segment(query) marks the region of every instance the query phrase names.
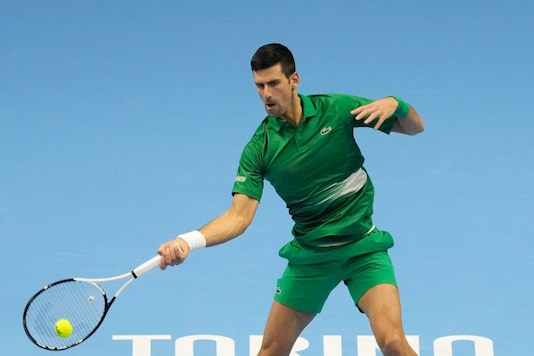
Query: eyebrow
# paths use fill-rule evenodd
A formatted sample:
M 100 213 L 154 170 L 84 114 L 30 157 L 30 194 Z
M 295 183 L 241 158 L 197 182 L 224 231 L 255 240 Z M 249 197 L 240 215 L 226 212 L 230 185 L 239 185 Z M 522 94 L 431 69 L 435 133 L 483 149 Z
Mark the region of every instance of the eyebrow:
M 269 81 L 263 82 L 259 81 L 255 81 L 255 84 L 260 85 L 276 84 L 280 82 L 281 82 L 281 80 L 277 78 L 278 79 L 267 80 Z

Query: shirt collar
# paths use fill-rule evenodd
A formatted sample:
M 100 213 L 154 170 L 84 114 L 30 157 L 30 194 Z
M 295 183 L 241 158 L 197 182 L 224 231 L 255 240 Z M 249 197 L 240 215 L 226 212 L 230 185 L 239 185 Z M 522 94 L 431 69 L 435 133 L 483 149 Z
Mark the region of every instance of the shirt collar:
M 298 94 L 301 100 L 302 107 L 303 111 L 303 121 L 306 121 L 312 118 L 316 114 L 316 110 L 310 98 L 307 96 L 300 94 Z M 283 127 L 286 121 L 282 119 L 271 117 L 269 115 L 268 119 L 269 123 L 272 127 L 278 131 Z

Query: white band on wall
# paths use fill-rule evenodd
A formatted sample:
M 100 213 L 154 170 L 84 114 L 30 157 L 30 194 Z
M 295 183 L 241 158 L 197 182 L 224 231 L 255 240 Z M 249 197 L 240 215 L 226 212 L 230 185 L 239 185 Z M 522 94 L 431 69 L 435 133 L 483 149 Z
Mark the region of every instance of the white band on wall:
M 190 250 L 193 250 L 206 247 L 206 240 L 205 238 L 200 231 L 196 230 L 180 235 L 176 238 L 180 238 L 184 240 L 189 246 Z

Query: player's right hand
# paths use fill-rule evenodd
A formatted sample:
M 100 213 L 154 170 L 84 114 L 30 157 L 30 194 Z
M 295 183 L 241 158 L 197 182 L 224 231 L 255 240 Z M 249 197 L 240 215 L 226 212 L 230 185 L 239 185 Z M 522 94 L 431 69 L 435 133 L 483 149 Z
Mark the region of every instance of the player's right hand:
M 188 255 L 190 250 L 188 245 L 183 239 L 179 238 L 175 238 L 160 245 L 157 252 L 161 257 L 160 266 L 161 270 L 165 270 L 169 266 L 173 266 L 178 265 L 184 262 Z

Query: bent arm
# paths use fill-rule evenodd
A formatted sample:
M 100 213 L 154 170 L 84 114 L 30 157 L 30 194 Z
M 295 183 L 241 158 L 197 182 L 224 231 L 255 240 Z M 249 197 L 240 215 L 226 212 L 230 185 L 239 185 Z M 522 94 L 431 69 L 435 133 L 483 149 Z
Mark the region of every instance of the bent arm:
M 392 131 L 395 132 L 410 135 L 415 135 L 424 131 L 425 126 L 423 120 L 413 107 L 409 104 L 409 111 L 407 116 L 402 118 L 397 118 L 393 124 Z
M 372 102 L 366 105 L 359 106 L 351 111 L 351 115 L 355 115 L 355 120 L 362 121 L 364 125 L 372 125 L 375 129 L 379 129 L 386 120 L 393 117 L 394 121 L 390 131 L 410 135 L 416 135 L 424 130 L 424 123 L 422 119 L 413 107 L 406 103 L 402 102 L 404 106 L 408 106 L 407 114 L 404 114 L 405 110 L 399 110 L 399 100 L 390 96 Z M 398 111 L 402 111 L 401 115 L 407 115 L 405 116 L 397 117 Z

